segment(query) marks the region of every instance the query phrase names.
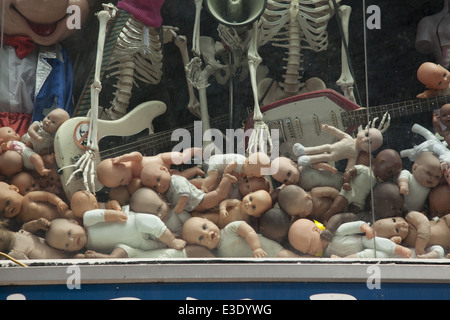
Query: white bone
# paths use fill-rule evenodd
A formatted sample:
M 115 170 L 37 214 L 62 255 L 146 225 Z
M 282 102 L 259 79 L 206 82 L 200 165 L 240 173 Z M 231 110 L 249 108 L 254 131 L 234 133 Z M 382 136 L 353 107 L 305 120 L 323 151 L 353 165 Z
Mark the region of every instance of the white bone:
M 349 68 L 348 59 L 345 48 L 344 44 L 343 42 L 341 50 L 341 56 L 342 70 L 340 78 L 335 82 L 341 89 L 345 97 L 354 102 L 356 101 L 354 94 L 354 79 L 351 73 Z M 348 45 L 349 39 L 349 21 L 352 9 L 351 7 L 342 5 L 339 9 L 339 14 L 341 18 L 345 41 Z

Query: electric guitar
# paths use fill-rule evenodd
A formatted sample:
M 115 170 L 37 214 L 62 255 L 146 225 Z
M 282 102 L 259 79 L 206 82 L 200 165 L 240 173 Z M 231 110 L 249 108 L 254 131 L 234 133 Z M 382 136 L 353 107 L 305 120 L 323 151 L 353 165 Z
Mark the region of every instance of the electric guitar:
M 360 125 L 367 123 L 367 109 L 357 105 L 332 89 L 324 89 L 284 99 L 262 107 L 263 119 L 271 129 L 279 129 L 279 153 L 296 161 L 297 157 L 292 152 L 292 146 L 299 141 L 305 146 L 315 146 L 334 143 L 337 139 L 328 133 L 322 133 L 321 124 L 328 124 L 350 134 L 354 132 Z M 424 99 L 420 99 L 378 106 L 369 108 L 371 120 L 377 117 L 381 119 L 386 112 L 393 118 L 417 114 L 434 110 L 439 108 L 443 105 L 450 102 L 450 95 Z M 253 128 L 253 119 L 251 115 L 246 124 L 246 129 Z

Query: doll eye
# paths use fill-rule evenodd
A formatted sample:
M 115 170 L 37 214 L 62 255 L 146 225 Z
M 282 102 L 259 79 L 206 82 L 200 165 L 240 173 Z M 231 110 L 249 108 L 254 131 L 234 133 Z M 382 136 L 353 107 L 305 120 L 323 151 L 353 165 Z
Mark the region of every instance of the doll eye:
M 256 206 L 254 205 L 253 204 L 252 209 L 256 209 Z
M 200 242 L 203 241 L 204 237 L 203 236 L 199 236 L 199 240 Z
M 207 225 L 205 223 L 202 227 L 203 230 L 206 230 L 207 229 Z

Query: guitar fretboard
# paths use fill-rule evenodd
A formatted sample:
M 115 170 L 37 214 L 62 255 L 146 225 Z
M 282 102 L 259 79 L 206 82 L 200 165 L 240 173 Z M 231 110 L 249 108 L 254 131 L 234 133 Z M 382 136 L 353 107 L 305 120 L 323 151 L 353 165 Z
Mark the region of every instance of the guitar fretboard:
M 379 106 L 369 107 L 369 112 L 372 119 L 377 117 L 381 118 L 388 111 L 392 118 L 402 117 L 412 115 L 428 112 L 438 109 L 445 104 L 450 103 L 450 95 L 445 96 L 441 96 L 425 99 L 418 99 L 384 105 Z M 367 109 L 358 109 L 358 110 L 343 112 L 341 116 L 344 127 L 348 127 L 359 126 L 359 125 L 367 122 Z

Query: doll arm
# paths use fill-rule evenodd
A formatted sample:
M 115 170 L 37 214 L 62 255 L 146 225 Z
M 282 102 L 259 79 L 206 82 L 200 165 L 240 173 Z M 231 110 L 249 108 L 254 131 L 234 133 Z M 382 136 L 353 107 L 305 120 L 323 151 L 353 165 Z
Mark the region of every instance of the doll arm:
M 183 212 L 184 208 L 186 205 L 189 199 L 189 196 L 185 195 L 184 196 L 180 196 L 176 205 L 173 210 L 174 212 L 178 214 Z
M 325 241 L 331 242 L 333 236 L 336 231 L 343 223 L 352 222 L 356 220 L 356 218 L 355 214 L 351 213 L 340 213 L 335 215 L 334 215 L 328 220 L 327 224 L 326 229 L 322 231 L 320 235 L 322 239 L 327 240 Z
M 112 159 L 113 164 L 119 163 L 122 162 L 133 161 L 140 162 L 143 160 L 143 156 L 140 152 L 134 151 L 136 152 L 133 152 L 116 157 Z
M 328 133 L 334 136 L 339 140 L 341 140 L 346 137 L 351 137 L 346 133 L 333 126 L 328 125 L 323 123 L 321 127 L 323 131 Z
M 48 231 L 51 222 L 44 218 L 38 218 L 40 219 L 30 221 L 23 224 L 22 229 L 23 229 L 31 233 L 35 233 L 40 230 Z
M 363 225 L 366 224 L 364 221 L 354 221 L 352 222 L 343 223 L 341 226 L 339 226 L 335 233 L 335 235 L 347 235 L 358 234 L 365 231 L 362 230 Z
M 219 211 L 221 216 L 226 217 L 228 216 L 228 213 L 227 208 L 229 207 L 233 207 L 239 204 L 240 202 L 239 200 L 235 199 L 225 199 L 227 200 L 223 200 L 219 205 Z
M 201 157 L 203 152 L 202 148 L 198 148 L 194 147 L 192 148 L 188 148 L 186 149 L 182 152 L 168 152 L 160 154 L 161 158 L 164 163 L 168 165 L 173 165 L 171 164 L 177 165 L 187 163 L 195 156 L 197 156 Z
M 61 213 L 61 214 L 65 212 L 69 209 L 68 205 L 59 197 L 56 195 L 52 193 L 44 191 L 35 191 L 33 192 L 27 194 L 27 195 L 31 201 L 36 202 L 40 201 L 43 202 L 47 202 L 57 207 L 59 213 Z
M 117 200 L 111 200 L 106 203 L 105 208 L 108 209 L 119 211 L 122 211 L 122 208 L 120 204 Z
M 444 135 L 444 134 L 439 122 L 439 115 L 435 112 L 433 112 L 433 115 L 432 122 L 434 130 L 442 136 Z
M 415 246 L 416 255 L 421 255 L 425 253 L 425 249 L 430 238 L 431 228 L 430 223 L 427 217 L 423 214 L 419 212 L 415 211 L 411 211 L 406 215 L 405 219 L 410 225 L 414 226 L 417 231 Z
M 245 239 L 245 240 L 250 247 L 253 253 L 253 257 L 257 258 L 261 258 L 267 255 L 267 253 L 261 248 L 261 244 L 259 238 L 259 237 L 253 228 L 245 222 L 242 222 L 239 226 L 237 231 L 239 236 Z
M 117 210 L 107 209 L 105 210 L 104 211 L 104 218 L 105 222 L 115 222 L 124 223 L 127 221 L 128 217 L 126 213 L 120 210 Z
M 40 136 L 37 132 L 38 128 L 39 130 L 39 125 L 37 122 L 33 122 L 28 129 L 28 131 L 27 132 L 31 140 L 39 142 L 41 142 L 43 141 L 43 137 Z
M 416 97 L 420 99 L 424 99 L 434 97 L 438 95 L 439 94 L 439 90 L 435 90 L 429 89 L 430 90 L 426 90 L 423 92 L 418 94 Z
M 409 178 L 406 176 L 410 173 L 406 170 L 403 170 L 400 174 L 400 175 L 397 181 L 397 184 L 400 190 L 400 193 L 405 196 L 408 195 L 409 191 Z

